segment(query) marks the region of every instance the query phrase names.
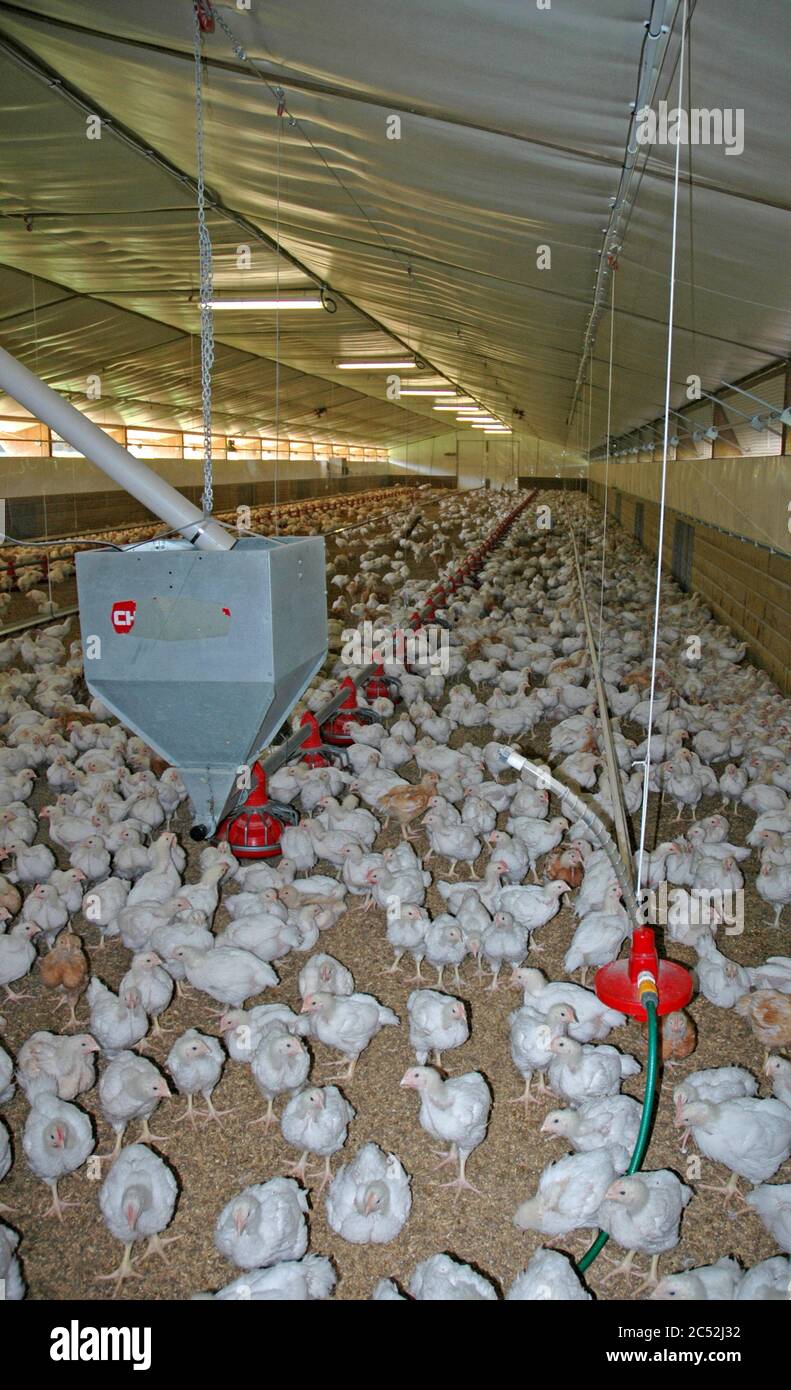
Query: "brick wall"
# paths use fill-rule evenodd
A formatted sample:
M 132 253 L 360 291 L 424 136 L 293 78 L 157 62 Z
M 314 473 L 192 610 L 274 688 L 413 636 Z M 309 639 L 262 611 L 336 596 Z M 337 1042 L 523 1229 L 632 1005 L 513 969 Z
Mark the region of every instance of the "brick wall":
M 716 619 L 729 627 L 738 639 L 747 642 L 749 659 L 767 672 L 785 694 L 791 695 L 791 558 L 737 537 L 725 534 L 706 524 L 667 509 L 665 519 L 663 562 L 665 572 L 671 573 L 675 520 L 682 519 L 693 527 L 694 534 L 692 558 L 691 587 L 703 596 Z M 657 550 L 659 509 L 655 502 L 639 499 L 625 492 L 620 494 L 621 526 L 628 536 L 634 536 L 635 510 L 640 501 L 644 511 L 643 547 L 655 556 Z M 614 520 L 617 490 L 610 487 L 609 498 L 610 527 L 619 525 Z M 597 500 L 603 503 L 604 490 L 600 484 L 591 482 L 590 493 Z

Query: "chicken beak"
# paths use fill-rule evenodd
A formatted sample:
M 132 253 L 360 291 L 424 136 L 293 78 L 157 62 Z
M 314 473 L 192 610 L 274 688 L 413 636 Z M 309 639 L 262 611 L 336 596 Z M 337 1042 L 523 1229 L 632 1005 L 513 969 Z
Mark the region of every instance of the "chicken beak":
M 159 1098 L 164 1099 L 171 1097 L 171 1092 L 166 1082 L 163 1080 L 157 1085 L 156 1094 Z
M 370 1215 L 374 1208 L 376 1203 L 376 1198 L 374 1194 L 369 1192 L 365 1199 L 364 1206 L 364 1215 Z
M 301 1014 L 310 1012 L 309 1005 L 308 1007 L 307 1001 L 303 1001 L 300 1011 Z
M 238 1237 L 241 1235 L 246 1223 L 246 1219 L 243 1210 L 237 1208 L 237 1209 L 234 1213 L 234 1226 Z

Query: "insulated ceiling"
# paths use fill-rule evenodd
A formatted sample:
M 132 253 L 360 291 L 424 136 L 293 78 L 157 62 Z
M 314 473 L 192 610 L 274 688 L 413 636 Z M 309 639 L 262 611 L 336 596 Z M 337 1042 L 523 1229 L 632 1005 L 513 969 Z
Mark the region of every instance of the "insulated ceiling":
M 569 430 L 568 421 L 611 197 L 617 189 L 649 0 L 557 0 L 546 9 L 526 0 L 316 0 L 251 1 L 250 11 L 224 3 L 216 8 L 267 81 L 235 52 L 219 24 L 205 39 L 206 181 L 218 205 L 210 214 L 217 294 L 309 287 L 317 276 L 341 295 L 337 314 L 303 312 L 274 315 L 218 314 L 217 408 L 237 431 L 272 415 L 278 373 L 280 416 L 292 426 L 292 407 L 317 438 L 334 435 L 393 445 L 448 428 L 421 398 L 390 404 L 383 379 L 334 369 L 342 356 L 387 354 L 395 337 L 518 429 L 563 444 L 598 443 L 606 427 L 609 312 L 601 320 L 590 379 Z M 32 308 L 18 274 L 46 281 L 36 313 L 36 360 L 46 378 L 78 390 L 87 360 L 110 361 L 119 413 L 168 404 L 171 419 L 195 418 L 196 246 L 193 190 L 178 175 L 195 176 L 191 0 L 25 0 L 14 5 L 0 2 L 0 87 L 5 128 L 0 259 L 9 269 L 15 318 L 2 309 L 0 340 L 33 353 Z M 785 0 L 747 7 L 739 0 L 692 0 L 686 84 L 694 106 L 743 108 L 746 146 L 740 157 L 703 145 L 682 151 L 673 403 L 682 403 L 687 374 L 698 371 L 707 389 L 785 358 L 791 333 L 791 303 L 784 263 L 790 209 L 783 167 L 789 10 Z M 611 431 L 617 434 L 656 416 L 663 401 L 674 149 L 656 146 L 638 165 L 637 192 L 617 270 Z M 676 0 L 670 0 L 654 97 L 674 102 L 680 34 Z M 100 140 L 87 141 L 85 110 L 71 96 L 113 119 Z M 239 243 L 250 243 L 254 267 L 242 279 L 234 257 Z M 551 247 L 551 269 L 538 268 L 539 246 Z M 400 139 L 388 139 L 388 118 L 400 118 Z

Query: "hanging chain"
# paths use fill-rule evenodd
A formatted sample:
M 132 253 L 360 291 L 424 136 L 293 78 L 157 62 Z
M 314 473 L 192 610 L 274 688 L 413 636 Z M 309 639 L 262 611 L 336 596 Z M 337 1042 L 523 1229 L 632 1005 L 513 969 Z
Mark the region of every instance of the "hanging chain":
M 214 360 L 213 317 L 212 311 L 213 289 L 212 250 L 205 212 L 204 132 L 203 121 L 201 31 L 199 9 L 197 3 L 194 7 L 194 48 L 197 169 L 197 194 L 200 294 L 201 395 L 204 443 L 204 474 L 201 504 L 204 515 L 210 515 L 213 510 L 212 426 L 212 371 Z

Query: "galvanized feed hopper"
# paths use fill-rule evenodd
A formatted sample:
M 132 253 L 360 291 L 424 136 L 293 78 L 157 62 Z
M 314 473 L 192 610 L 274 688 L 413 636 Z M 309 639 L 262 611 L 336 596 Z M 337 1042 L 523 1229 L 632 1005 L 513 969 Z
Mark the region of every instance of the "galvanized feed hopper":
M 100 550 L 78 554 L 76 564 L 85 675 L 89 690 L 129 728 L 179 771 L 192 801 L 195 839 L 211 835 L 231 794 L 238 794 L 237 775 L 271 740 L 327 656 L 327 632 L 324 540 L 320 537 L 271 539 L 245 536 L 229 550 L 199 550 L 184 540 L 155 542 L 122 551 Z

